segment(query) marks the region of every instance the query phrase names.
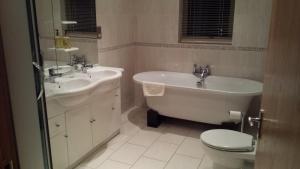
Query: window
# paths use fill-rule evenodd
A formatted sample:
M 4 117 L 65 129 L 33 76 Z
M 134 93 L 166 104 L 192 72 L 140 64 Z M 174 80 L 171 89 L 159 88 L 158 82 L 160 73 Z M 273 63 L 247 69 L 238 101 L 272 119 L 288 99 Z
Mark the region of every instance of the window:
M 205 41 L 210 42 L 208 41 L 217 42 L 231 42 L 232 36 L 233 26 L 234 4 L 234 0 L 182 0 L 181 13 L 182 14 L 181 19 L 181 42 L 198 42 Z
M 65 0 L 65 16 L 67 21 L 76 21 L 77 23 L 78 24 L 73 24 L 67 25 L 66 29 L 64 30 L 69 34 L 96 34 L 97 30 L 96 21 L 96 13 L 95 0 Z

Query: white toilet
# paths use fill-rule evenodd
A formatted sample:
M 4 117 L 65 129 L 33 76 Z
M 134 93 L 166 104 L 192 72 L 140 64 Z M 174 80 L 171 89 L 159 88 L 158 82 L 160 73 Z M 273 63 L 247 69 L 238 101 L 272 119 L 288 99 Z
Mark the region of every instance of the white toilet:
M 214 130 L 209 130 L 201 134 L 201 140 L 202 146 L 206 154 L 210 157 L 213 162 L 213 169 L 242 169 L 245 161 L 254 162 L 255 158 L 256 150 L 256 145 L 254 140 L 252 136 L 247 134 L 235 131 L 222 129 L 218 129 Z

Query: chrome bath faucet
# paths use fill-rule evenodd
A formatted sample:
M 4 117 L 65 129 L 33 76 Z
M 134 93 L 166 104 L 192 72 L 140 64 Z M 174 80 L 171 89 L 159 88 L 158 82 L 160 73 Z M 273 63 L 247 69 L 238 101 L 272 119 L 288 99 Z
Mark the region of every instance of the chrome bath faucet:
M 203 86 L 205 81 L 206 77 L 210 75 L 210 66 L 208 65 L 206 65 L 202 67 L 203 66 L 199 66 L 196 64 L 194 64 L 193 70 L 193 74 L 200 79 L 197 83 L 198 85 Z

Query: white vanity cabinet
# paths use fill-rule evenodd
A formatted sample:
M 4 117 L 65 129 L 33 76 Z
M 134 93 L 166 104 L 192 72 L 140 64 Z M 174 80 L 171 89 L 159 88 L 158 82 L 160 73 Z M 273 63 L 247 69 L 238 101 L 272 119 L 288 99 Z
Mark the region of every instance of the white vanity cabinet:
M 52 157 L 53 165 L 54 169 L 65 169 L 75 164 L 79 160 L 96 147 L 104 143 L 119 131 L 121 123 L 121 111 L 120 92 L 120 88 L 117 88 L 99 93 L 94 92 L 86 103 L 66 110 L 63 114 L 49 119 L 48 122 L 50 134 Z
M 95 146 L 104 141 L 113 133 L 109 133 L 109 127 L 112 122 L 113 114 L 113 105 L 115 101 L 115 97 L 117 90 L 118 89 L 114 89 L 101 94 L 95 93 L 92 96 L 91 111 L 92 126 L 93 138 L 93 145 Z
M 63 114 L 53 117 L 51 117 L 48 121 L 49 131 L 50 139 L 50 143 L 52 156 L 53 168 L 56 169 L 63 169 L 67 168 L 69 164 L 68 157 L 68 151 L 65 126 L 65 115 Z
M 121 125 L 120 79 L 122 74 L 120 70 L 109 69 L 101 67 L 96 67 L 89 70 L 88 74 L 82 73 L 78 73 L 68 77 L 57 78 L 59 85 L 55 83 L 46 85 L 48 120 L 53 165 L 53 169 L 65 169 L 74 167 L 87 155 L 106 142 L 119 132 Z
M 68 160 L 67 142 L 66 138 L 64 133 L 60 133 L 62 134 L 59 134 L 50 139 L 51 148 L 52 158 L 53 165 L 53 169 L 65 169 L 67 168 L 69 163 Z
M 92 137 L 91 124 L 90 119 L 91 121 L 89 106 L 82 106 L 80 107 L 76 107 L 76 109 L 66 112 L 66 124 L 67 138 L 69 151 L 69 156 L 70 164 L 74 163 L 75 162 L 92 149 Z
M 118 89 L 114 89 L 100 94 L 96 92 L 91 95 L 90 102 L 86 105 L 78 107 L 73 110 L 66 112 L 66 124 L 67 136 L 69 151 L 69 156 L 70 164 L 72 164 L 88 153 L 91 149 L 107 140 L 111 135 L 119 129 L 121 116 L 120 112 L 114 112 L 114 105 L 118 98 L 116 97 Z M 113 132 L 112 132 L 110 128 L 112 124 L 116 124 L 118 126 L 115 126 Z M 113 122 L 117 120 L 119 122 Z
M 87 105 L 78 107 L 74 110 L 66 112 L 66 124 L 67 136 L 69 151 L 69 156 L 70 164 L 72 164 L 78 160 L 86 154 L 91 150 L 97 146 L 103 143 L 115 133 L 119 130 L 121 122 L 121 111 L 114 111 L 117 109 L 113 108 L 119 103 L 120 95 L 119 96 L 120 88 L 115 89 L 103 92 L 100 94 L 96 92 L 91 95 L 91 99 Z
M 114 96 L 115 99 L 112 108 L 112 112 L 110 118 L 110 123 L 109 123 L 107 128 L 108 130 L 108 135 L 110 136 L 115 133 L 120 129 L 121 123 L 121 93 L 120 88 L 118 88 Z

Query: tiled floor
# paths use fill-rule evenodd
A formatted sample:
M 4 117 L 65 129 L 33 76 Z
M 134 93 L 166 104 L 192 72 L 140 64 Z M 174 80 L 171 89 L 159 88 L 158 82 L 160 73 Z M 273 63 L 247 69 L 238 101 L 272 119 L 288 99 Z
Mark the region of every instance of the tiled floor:
M 201 132 L 214 127 L 212 126 L 172 119 L 166 119 L 159 128 L 150 128 L 146 126 L 146 109 L 136 108 L 128 113 L 123 115 L 123 123 L 120 134 L 114 138 L 105 146 L 99 150 L 92 156 L 80 164 L 76 169 L 212 169 L 212 165 L 211 161 L 204 153 L 200 145 L 199 137 Z

